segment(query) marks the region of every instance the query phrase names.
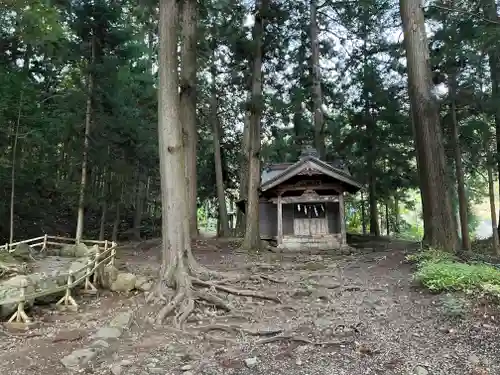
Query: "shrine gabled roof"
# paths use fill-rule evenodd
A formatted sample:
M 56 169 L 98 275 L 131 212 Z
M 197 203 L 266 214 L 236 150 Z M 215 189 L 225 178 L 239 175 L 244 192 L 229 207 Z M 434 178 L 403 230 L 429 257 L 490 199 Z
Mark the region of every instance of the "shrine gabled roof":
M 342 168 L 341 162 L 328 163 L 323 161 L 313 155 L 305 155 L 300 160 L 295 163 L 290 163 L 276 164 L 271 166 L 262 173 L 260 190 L 263 191 L 269 190 L 283 183 L 291 178 L 308 169 L 312 169 L 340 182 L 346 186 L 346 190 L 351 193 L 355 193 L 361 189 L 362 185 L 354 179 L 346 168 Z

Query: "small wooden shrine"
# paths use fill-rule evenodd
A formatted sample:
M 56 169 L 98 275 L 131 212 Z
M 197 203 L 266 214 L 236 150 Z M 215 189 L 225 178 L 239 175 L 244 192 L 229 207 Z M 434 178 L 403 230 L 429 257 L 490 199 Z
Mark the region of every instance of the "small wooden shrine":
M 262 239 L 271 240 L 276 240 L 279 247 L 291 249 L 310 248 L 332 249 L 341 248 L 347 245 L 344 206 L 344 197 L 346 193 L 355 193 L 361 189 L 362 185 L 353 179 L 347 167 L 340 161 L 330 163 L 320 160 L 317 151 L 310 147 L 306 147 L 303 151 L 299 160 L 295 163 L 286 163 L 270 165 L 265 168 L 261 176 L 260 199 L 260 233 Z M 244 206 L 244 202 L 240 202 L 240 207 Z

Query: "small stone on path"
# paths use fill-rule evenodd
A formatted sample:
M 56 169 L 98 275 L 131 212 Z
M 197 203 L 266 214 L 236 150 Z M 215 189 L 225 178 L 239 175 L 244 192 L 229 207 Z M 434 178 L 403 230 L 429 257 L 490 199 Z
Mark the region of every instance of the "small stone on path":
M 425 368 L 421 366 L 416 366 L 414 370 L 414 374 L 417 375 L 428 375 L 429 373 L 429 371 Z
M 114 327 L 102 327 L 94 336 L 94 338 L 107 339 L 115 339 L 120 337 L 122 333 L 122 330 L 118 328 Z
M 108 348 L 110 345 L 106 341 L 102 340 L 95 340 L 90 346 L 93 348 Z
M 69 369 L 73 369 L 78 368 L 85 365 L 90 361 L 96 357 L 97 355 L 96 351 L 88 348 L 84 348 L 86 349 L 81 349 L 73 351 L 72 353 L 62 358 L 61 362 L 65 367 Z
M 123 371 L 123 367 L 119 364 L 113 364 L 110 369 L 110 372 L 114 375 L 121 375 Z
M 482 362 L 481 361 L 477 355 L 473 354 L 471 354 L 470 356 L 469 354 L 468 361 L 473 365 L 478 365 Z
M 188 371 L 192 369 L 192 366 L 188 364 L 186 365 L 185 365 L 181 367 L 181 371 Z
M 252 368 L 256 366 L 257 364 L 257 358 L 255 357 L 251 357 L 253 358 L 247 358 L 244 360 L 246 365 L 248 368 Z
M 109 324 L 110 327 L 121 328 L 119 329 L 124 329 L 129 327 L 132 321 L 133 316 L 131 312 L 122 312 L 115 316 Z

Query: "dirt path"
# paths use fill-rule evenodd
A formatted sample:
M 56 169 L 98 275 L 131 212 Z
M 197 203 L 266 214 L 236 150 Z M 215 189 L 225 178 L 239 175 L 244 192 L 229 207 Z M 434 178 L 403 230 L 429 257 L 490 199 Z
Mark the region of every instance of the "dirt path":
M 88 309 L 85 323 L 93 313 L 106 314 L 100 318 L 104 320 L 111 309 L 136 309 L 136 317 L 130 329 L 119 341 L 112 343 L 106 355 L 98 358 L 88 373 L 121 375 L 178 374 L 193 375 L 240 374 L 311 375 L 414 374 L 423 375 L 500 374 L 500 342 L 497 337 L 500 329 L 496 322 L 500 317 L 486 307 L 475 305 L 462 320 L 449 318 L 466 310 L 459 300 L 430 295 L 412 286 L 409 266 L 403 263 L 402 243 L 371 247 L 378 251 L 348 256 L 281 254 L 249 255 L 232 250 L 231 243 L 218 243 L 211 240 L 198 243 L 196 254 L 201 261 L 212 268 L 233 269 L 249 262 L 275 264 L 277 269 L 268 273 L 274 281 L 247 281 L 237 286 L 278 295 L 283 304 L 228 295 L 227 300 L 240 316 L 228 317 L 206 306 L 189 325 L 190 334 L 176 332 L 167 326 L 154 326 L 151 321 L 156 309 L 144 304 L 142 296 L 137 297 L 138 305 L 127 300 L 113 300 L 105 312 L 94 307 Z M 58 360 L 75 344 L 82 345 L 88 338 L 84 335 L 81 339 L 57 343 L 42 337 L 22 340 L 25 350 L 0 356 L 0 366 L 10 374 L 50 373 L 56 375 L 65 373 Z M 157 247 L 145 247 L 123 249 L 119 256 L 124 267 L 141 274 L 156 275 L 159 255 Z M 244 327 L 242 331 L 211 331 L 204 337 L 202 327 L 213 324 Z M 284 331 L 280 335 L 294 336 L 295 340 L 281 340 L 263 343 L 265 332 L 275 335 L 278 330 Z M 41 344 L 34 346 L 29 343 L 40 340 L 56 354 L 49 356 L 39 355 Z M 83 328 L 89 336 L 97 328 L 83 323 Z M 32 358 L 29 367 L 26 362 L 25 357 Z M 18 371 L 11 371 L 16 363 Z M 82 325 L 73 320 L 73 326 Z M 259 330 L 262 336 L 253 336 Z

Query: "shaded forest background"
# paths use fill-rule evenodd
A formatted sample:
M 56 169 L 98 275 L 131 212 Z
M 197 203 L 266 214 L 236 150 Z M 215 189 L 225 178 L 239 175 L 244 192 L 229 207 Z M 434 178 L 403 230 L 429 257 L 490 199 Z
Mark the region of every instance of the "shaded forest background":
M 157 84 L 158 10 L 155 2 L 99 0 L 63 1 L 14 1 L 0 3 L 0 215 L 0 241 L 9 242 L 11 213 L 15 238 L 22 239 L 46 233 L 73 236 L 77 229 L 77 207 L 84 207 L 84 237 L 123 239 L 159 235 L 161 226 L 161 202 L 158 151 Z M 330 1 L 270 1 L 263 36 L 262 147 L 260 156 L 263 164 L 297 160 L 303 145 L 312 143 L 326 160 L 343 159 L 354 176 L 367 187 L 359 195 L 348 198 L 347 217 L 350 230 L 420 239 L 423 235 L 417 170 L 407 83 L 407 73 L 399 4 L 390 0 Z M 487 188 L 497 178 L 500 131 L 500 23 L 495 0 L 430 2 L 425 9 L 435 96 L 444 137 L 447 172 L 457 223 L 461 204 L 471 235 L 478 223 L 476 204 L 499 190 Z M 217 207 L 222 200 L 230 213 L 235 211 L 245 173 L 245 134 L 253 52 L 253 2 L 227 1 L 199 1 L 196 58 L 197 199 L 199 226 L 215 230 L 214 220 L 221 215 Z M 84 169 L 84 201 L 80 199 Z M 217 195 L 217 186 L 222 187 L 223 197 Z

